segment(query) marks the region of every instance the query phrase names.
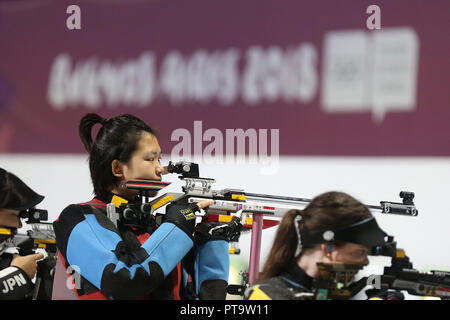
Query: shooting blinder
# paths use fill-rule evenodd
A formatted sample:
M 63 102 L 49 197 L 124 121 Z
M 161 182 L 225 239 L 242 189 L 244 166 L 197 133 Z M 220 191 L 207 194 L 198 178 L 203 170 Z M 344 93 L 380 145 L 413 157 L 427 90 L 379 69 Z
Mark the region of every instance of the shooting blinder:
M 349 242 L 365 246 L 369 248 L 386 244 L 385 237 L 387 235 L 378 225 L 374 217 L 369 218 L 344 227 L 335 229 L 331 229 L 318 232 L 308 233 L 301 232 L 301 245 L 304 247 L 312 247 L 318 244 L 334 242 L 334 241 L 346 243 Z

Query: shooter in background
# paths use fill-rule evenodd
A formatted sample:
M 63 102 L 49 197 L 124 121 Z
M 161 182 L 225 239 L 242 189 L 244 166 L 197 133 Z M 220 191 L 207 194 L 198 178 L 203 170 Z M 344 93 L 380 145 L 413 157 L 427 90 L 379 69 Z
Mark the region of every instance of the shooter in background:
M 384 233 L 378 226 L 374 217 L 366 206 L 349 195 L 341 192 L 327 192 L 314 198 L 304 210 L 289 210 L 281 221 L 272 247 L 265 264 L 256 284 L 246 290 L 245 298 L 249 300 L 290 300 L 299 299 L 303 293 L 313 293 L 313 281 L 319 277 L 319 271 L 317 263 L 340 262 L 368 265 L 368 255 L 372 247 L 384 244 Z
M 103 118 L 97 114 L 91 113 L 85 115 L 79 122 L 79 135 L 89 155 L 89 166 L 95 194 L 95 198 L 86 203 L 70 205 L 64 209 L 54 224 L 57 245 L 59 252 L 59 260 L 63 265 L 63 278 L 59 277 L 58 265 L 52 295 L 56 299 L 225 299 L 229 268 L 228 243 L 222 239 L 208 238 L 206 242 L 197 243 L 195 232 L 195 212 L 213 203 L 210 199 L 195 204 L 183 205 L 168 204 L 162 224 L 140 227 L 116 226 L 107 218 L 106 205 L 110 203 L 139 202 L 138 191 L 119 187 L 122 181 L 133 179 L 161 180 L 161 175 L 167 173 L 167 169 L 161 166 L 161 149 L 154 131 L 144 121 L 130 114 L 125 114 L 108 119 Z M 72 291 L 66 288 L 67 278 L 66 270 L 73 273 L 75 285 Z M 94 141 L 91 135 L 92 127 L 97 124 L 102 125 Z M 156 196 L 156 191 L 149 196 Z
M 36 193 L 15 175 L 0 168 L 0 299 L 26 299 L 30 297 L 34 286 L 32 280 L 35 276 L 37 271 L 37 261 L 44 257 L 42 253 L 32 254 L 24 256 L 20 256 L 16 247 L 12 244 L 11 240 L 17 232 L 17 229 L 22 227 L 19 215 L 21 211 L 34 207 L 42 201 L 44 197 Z

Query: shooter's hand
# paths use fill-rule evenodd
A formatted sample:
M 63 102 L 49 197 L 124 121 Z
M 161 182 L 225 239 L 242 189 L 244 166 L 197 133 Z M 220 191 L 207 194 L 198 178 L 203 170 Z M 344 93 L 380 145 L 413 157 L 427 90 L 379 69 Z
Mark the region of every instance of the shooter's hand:
M 199 211 L 204 208 L 214 203 L 214 200 L 206 200 L 197 203 L 187 204 L 189 205 L 184 204 L 180 205 L 172 203 L 168 205 L 166 209 L 166 213 L 164 217 L 163 222 L 170 222 L 174 224 L 184 231 L 193 241 L 193 233 L 194 233 L 196 217 L 195 212 Z
M 37 271 L 37 260 L 41 260 L 44 256 L 41 252 L 36 254 L 32 254 L 24 256 L 22 256 L 15 254 L 12 261 L 10 265 L 13 266 L 17 267 L 24 271 L 30 278 L 31 279 L 33 279 Z
M 224 240 L 228 242 L 232 241 L 236 241 L 239 239 L 240 233 L 243 227 L 238 217 L 233 216 L 232 220 L 228 223 L 224 224 L 225 223 L 211 222 L 199 224 L 196 231 L 194 235 L 196 244 L 201 245 L 209 241 L 216 240 Z

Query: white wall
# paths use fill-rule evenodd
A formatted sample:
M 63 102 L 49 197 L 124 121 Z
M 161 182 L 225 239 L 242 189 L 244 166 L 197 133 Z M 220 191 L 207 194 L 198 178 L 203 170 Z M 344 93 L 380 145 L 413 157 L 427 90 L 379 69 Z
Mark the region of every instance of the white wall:
M 323 192 L 337 190 L 346 192 L 367 204 L 378 205 L 380 200 L 399 202 L 399 190 L 415 191 L 416 196 L 414 200 L 419 212 L 418 217 L 411 217 L 375 214 L 380 226 L 388 233 L 394 235 L 398 242 L 398 246 L 405 249 L 417 269 L 424 270 L 436 269 L 443 270 L 450 270 L 450 242 L 447 235 L 450 231 L 450 203 L 447 195 L 450 178 L 450 158 L 368 158 L 346 157 L 280 157 L 279 172 L 275 175 L 262 176 L 257 165 L 200 165 L 201 176 L 216 178 L 214 189 L 231 188 L 242 188 L 249 192 L 302 197 L 311 198 Z M 64 207 L 71 203 L 83 202 L 92 199 L 92 189 L 86 155 L 78 155 L 0 154 L 0 166 L 14 173 L 34 189 L 46 197 L 39 207 L 49 210 L 50 221 L 56 219 Z M 264 230 L 261 257 L 262 264 L 270 248 L 277 227 Z M 174 182 L 166 190 L 180 192 L 182 184 L 175 175 L 168 175 L 162 180 Z M 244 234 L 240 240 L 243 258 L 249 253 L 250 234 Z

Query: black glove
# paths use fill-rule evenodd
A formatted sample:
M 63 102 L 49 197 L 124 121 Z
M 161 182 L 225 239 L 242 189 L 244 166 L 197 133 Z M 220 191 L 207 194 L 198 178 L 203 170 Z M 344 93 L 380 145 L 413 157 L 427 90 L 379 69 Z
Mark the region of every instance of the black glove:
M 184 204 L 180 205 L 172 203 L 168 205 L 166 209 L 166 213 L 164 217 L 163 222 L 169 222 L 173 223 L 181 229 L 194 241 L 193 235 L 195 227 L 195 223 L 196 219 L 195 212 L 200 211 L 200 209 L 197 204 L 187 204 L 189 205 Z
M 195 233 L 194 237 L 197 245 L 201 245 L 209 241 L 214 240 L 224 240 L 228 242 L 233 241 L 238 241 L 243 226 L 240 222 L 240 219 L 236 217 L 233 217 L 231 222 L 226 224 L 217 222 L 210 222 L 199 224 Z

